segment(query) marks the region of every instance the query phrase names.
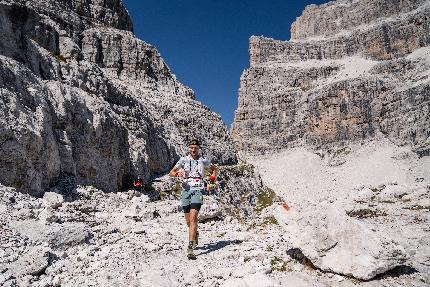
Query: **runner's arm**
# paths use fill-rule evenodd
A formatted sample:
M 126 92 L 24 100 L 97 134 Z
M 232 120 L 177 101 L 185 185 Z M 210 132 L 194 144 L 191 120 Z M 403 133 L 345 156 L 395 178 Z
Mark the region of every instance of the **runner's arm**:
M 211 164 L 209 168 L 210 169 L 211 177 L 216 178 L 218 174 L 218 167 L 216 165 L 212 164 Z
M 184 176 L 184 172 L 183 170 L 185 161 L 184 158 L 180 158 L 179 160 L 172 169 L 169 173 L 169 174 L 171 177 L 175 177 L 180 176 L 180 177 Z
M 213 165 L 210 159 L 204 158 L 203 161 L 203 165 L 209 169 L 211 181 L 215 181 L 216 178 L 218 174 L 218 168 L 214 163 Z
M 183 172 L 180 167 L 175 167 L 177 166 L 173 167 L 169 174 L 172 177 L 182 176 L 183 174 Z

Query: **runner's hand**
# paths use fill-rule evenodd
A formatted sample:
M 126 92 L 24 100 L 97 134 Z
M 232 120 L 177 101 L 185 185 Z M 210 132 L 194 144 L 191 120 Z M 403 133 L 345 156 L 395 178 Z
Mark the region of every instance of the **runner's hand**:
M 185 171 L 182 169 L 181 169 L 177 171 L 177 177 L 184 177 L 185 175 Z

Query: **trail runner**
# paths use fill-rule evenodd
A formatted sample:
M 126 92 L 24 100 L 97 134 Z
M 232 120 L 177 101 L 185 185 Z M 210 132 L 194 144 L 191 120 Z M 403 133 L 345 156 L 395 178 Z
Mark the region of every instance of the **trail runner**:
M 190 141 L 188 148 L 189 154 L 183 158 L 182 156 L 170 172 L 170 177 L 183 177 L 181 197 L 181 202 L 185 215 L 185 219 L 188 227 L 189 241 L 187 249 L 187 257 L 190 259 L 197 259 L 194 253 L 194 249 L 198 244 L 198 240 L 199 234 L 197 230 L 198 214 L 203 203 L 203 199 L 205 168 L 209 166 L 210 172 L 210 181 L 214 182 L 217 174 L 217 170 L 216 166 L 212 164 L 210 160 L 200 156 L 200 145 L 199 141 L 194 139 L 195 140 Z

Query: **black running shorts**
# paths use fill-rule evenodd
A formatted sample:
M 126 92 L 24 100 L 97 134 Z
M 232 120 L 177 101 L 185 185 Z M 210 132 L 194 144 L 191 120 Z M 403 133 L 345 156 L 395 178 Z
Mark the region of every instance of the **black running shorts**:
M 190 205 L 184 206 L 183 207 L 184 213 L 189 213 L 191 209 L 196 209 L 194 210 L 200 211 L 202 204 L 200 203 L 191 203 Z

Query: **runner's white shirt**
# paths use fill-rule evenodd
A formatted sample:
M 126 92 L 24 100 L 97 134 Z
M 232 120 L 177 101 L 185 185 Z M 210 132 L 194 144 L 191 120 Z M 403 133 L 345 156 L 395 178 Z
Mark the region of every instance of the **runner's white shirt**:
M 188 155 L 184 157 L 181 157 L 175 165 L 176 168 L 183 168 L 186 173 L 186 177 L 197 178 L 203 178 L 204 176 L 204 171 L 205 167 L 211 166 L 211 162 L 208 158 L 200 157 L 196 160 L 191 157 L 191 156 Z

